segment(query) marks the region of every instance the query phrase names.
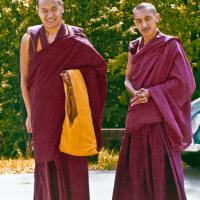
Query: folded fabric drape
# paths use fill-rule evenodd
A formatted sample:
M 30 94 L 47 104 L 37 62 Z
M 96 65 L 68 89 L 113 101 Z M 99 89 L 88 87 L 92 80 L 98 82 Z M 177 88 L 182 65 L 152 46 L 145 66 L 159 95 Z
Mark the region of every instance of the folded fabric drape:
M 91 112 L 87 90 L 84 79 L 79 69 L 74 69 L 72 70 L 65 70 L 61 75 L 63 80 L 65 93 L 65 117 L 63 125 L 60 143 L 59 147 L 61 152 L 72 155 L 79 156 L 88 156 L 97 154 L 97 144 L 93 124 Z
M 64 70 L 61 74 L 62 79 L 64 83 L 64 88 L 66 97 L 65 106 L 66 110 L 65 108 L 66 113 L 68 116 L 70 124 L 73 124 L 74 119 L 76 118 L 78 114 L 77 111 L 76 100 L 74 94 L 73 88 L 69 73 L 68 74 L 67 70 Z

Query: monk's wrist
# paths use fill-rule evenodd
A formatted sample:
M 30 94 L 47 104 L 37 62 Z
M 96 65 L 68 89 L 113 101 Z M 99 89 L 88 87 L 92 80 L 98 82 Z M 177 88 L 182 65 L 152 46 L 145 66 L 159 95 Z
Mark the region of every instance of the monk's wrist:
M 132 92 L 131 92 L 133 97 L 135 97 L 137 92 L 136 90 L 132 90 Z

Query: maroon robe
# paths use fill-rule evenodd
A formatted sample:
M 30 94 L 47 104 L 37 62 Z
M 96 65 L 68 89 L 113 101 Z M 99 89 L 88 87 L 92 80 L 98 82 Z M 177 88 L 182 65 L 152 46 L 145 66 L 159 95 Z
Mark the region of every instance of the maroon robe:
M 121 150 L 116 176 L 115 185 L 113 196 L 113 200 L 147 200 L 165 200 L 172 199 L 186 200 L 184 188 L 183 175 L 180 152 L 190 144 L 192 139 L 191 122 L 191 96 L 195 88 L 195 84 L 193 74 L 187 58 L 180 42 L 176 39 L 159 32 L 147 45 L 143 47 L 137 52 L 140 39 L 132 41 L 129 46 L 129 50 L 132 55 L 131 65 L 132 73 L 131 83 L 136 90 L 142 88 L 147 88 L 150 94 L 150 98 L 146 104 L 140 104 L 132 107 L 129 105 L 126 121 L 126 128 Z
M 63 70 L 76 68 L 80 70 L 85 80 L 88 93 L 97 142 L 98 150 L 101 148 L 101 130 L 102 116 L 106 94 L 106 64 L 104 60 L 89 42 L 79 27 L 68 26 L 69 34 L 65 35 L 66 28 L 63 23 L 54 42 L 49 45 L 46 36 L 44 26 L 34 26 L 29 29 L 32 41 L 29 51 L 31 58 L 29 66 L 29 86 L 31 111 L 32 133 L 34 152 L 36 162 L 35 173 L 35 188 L 34 195 L 36 200 L 48 200 L 52 199 L 69 200 L 89 200 L 88 171 L 87 158 L 67 155 L 59 152 L 59 144 L 63 121 L 65 116 L 65 95 L 62 81 L 60 74 Z M 33 51 L 37 48 L 37 42 L 39 35 L 41 40 L 42 50 L 38 52 Z

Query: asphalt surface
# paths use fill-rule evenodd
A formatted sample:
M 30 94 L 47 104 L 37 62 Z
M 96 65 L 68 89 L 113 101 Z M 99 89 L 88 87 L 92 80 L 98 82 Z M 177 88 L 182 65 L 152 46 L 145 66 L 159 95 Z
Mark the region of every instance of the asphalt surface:
M 0 175 L 0 200 L 33 200 L 33 182 L 34 184 L 33 174 L 16 174 L 12 175 L 8 174 Z M 111 200 L 114 181 L 115 171 L 89 171 L 90 188 L 91 200 Z M 200 169 L 197 169 L 188 167 L 184 169 L 185 173 L 185 186 L 188 200 L 200 200 Z

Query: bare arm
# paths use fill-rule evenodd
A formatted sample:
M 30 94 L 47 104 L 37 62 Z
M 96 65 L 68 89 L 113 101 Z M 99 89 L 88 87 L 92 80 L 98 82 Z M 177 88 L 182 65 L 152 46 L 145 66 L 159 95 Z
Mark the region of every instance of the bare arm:
M 30 103 L 28 87 L 28 75 L 29 59 L 29 51 L 28 53 L 29 45 L 30 35 L 26 33 L 23 37 L 21 41 L 20 54 L 20 73 L 21 79 L 20 81 L 22 94 L 26 109 L 27 113 L 27 117 L 26 124 L 27 130 L 28 132 L 32 132 L 31 123 L 30 119 L 31 117 Z
M 125 86 L 128 92 L 133 96 L 135 96 L 136 91 L 133 87 L 130 80 L 131 80 L 131 62 L 132 56 L 130 52 L 128 54 L 128 63 L 126 71 L 125 82 Z
M 128 63 L 126 73 L 125 82 L 125 86 L 128 91 L 133 97 L 131 100 L 131 106 L 133 106 L 137 104 L 147 103 L 149 96 L 149 94 L 148 89 L 140 88 L 142 89 L 136 90 L 134 89 L 131 83 L 131 77 L 132 73 L 131 64 L 132 56 L 130 52 L 128 54 Z

